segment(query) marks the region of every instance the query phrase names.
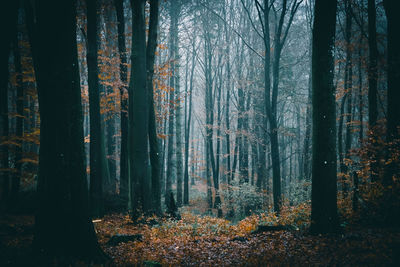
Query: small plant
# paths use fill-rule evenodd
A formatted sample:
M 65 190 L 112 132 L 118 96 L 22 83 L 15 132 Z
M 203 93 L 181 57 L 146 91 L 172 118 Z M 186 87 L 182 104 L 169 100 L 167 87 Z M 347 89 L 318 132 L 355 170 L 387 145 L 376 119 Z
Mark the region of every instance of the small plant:
M 223 193 L 223 199 L 225 200 L 222 205 L 222 209 L 225 211 L 224 214 L 228 214 L 228 218 L 233 221 L 239 221 L 253 214 L 256 214 L 264 211 L 268 208 L 266 204 L 266 197 L 262 192 L 258 192 L 256 188 L 251 185 L 246 183 L 240 184 L 235 180 Z

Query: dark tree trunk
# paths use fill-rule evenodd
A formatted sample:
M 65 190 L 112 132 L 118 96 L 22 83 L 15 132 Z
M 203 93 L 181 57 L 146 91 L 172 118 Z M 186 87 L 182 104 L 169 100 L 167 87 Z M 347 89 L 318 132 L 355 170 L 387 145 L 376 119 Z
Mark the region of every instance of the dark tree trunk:
M 191 186 L 195 185 L 195 174 L 197 170 L 198 172 L 198 168 L 197 155 L 196 151 L 199 151 L 198 147 L 199 147 L 200 142 L 197 141 L 197 148 L 195 151 L 194 141 L 192 138 L 192 147 L 191 156 L 192 160 L 191 167 Z M 192 121 L 192 128 L 194 124 Z
M 368 77 L 369 88 L 368 89 L 368 101 L 369 127 L 370 131 L 373 135 L 374 131 L 374 127 L 376 126 L 378 115 L 377 103 L 378 99 L 377 92 L 378 70 L 377 62 L 378 58 L 377 38 L 376 25 L 376 11 L 375 0 L 368 0 L 368 34 L 369 54 Z M 370 176 L 372 181 L 377 181 L 379 174 L 379 163 L 379 159 L 377 159 L 377 155 L 371 154 L 371 172 Z M 376 142 L 373 142 L 371 146 L 376 147 Z M 375 139 L 374 136 L 371 137 Z
M 0 53 L 0 116 L 1 122 L 0 126 L 1 137 L 0 142 L 6 141 L 9 136 L 9 116 L 8 103 L 9 65 L 9 58 L 12 39 L 16 31 L 15 23 L 16 24 L 18 1 L 8 1 L 2 9 L 0 14 L 0 25 L 8 25 L 8 27 L 4 27 L 5 31 L 2 33 L 2 37 Z M 8 197 L 10 188 L 9 165 L 9 152 L 8 145 L 2 143 L 0 153 L 1 162 L 0 168 L 3 169 L 0 173 L 0 181 L 2 189 L 0 193 L 0 199 L 3 204 L 5 204 Z
M 175 40 L 173 50 L 174 48 L 174 64 L 173 73 L 175 80 L 175 85 L 174 89 L 175 93 L 175 151 L 176 175 L 176 203 L 178 207 L 182 206 L 183 190 L 183 162 L 182 139 L 182 112 L 180 82 L 180 70 L 179 41 L 178 26 L 179 22 L 179 18 L 181 11 L 181 3 L 178 1 L 173 1 L 177 3 L 170 7 L 175 9 L 173 10 L 175 18 L 171 18 L 174 20 L 174 36 Z
M 117 127 L 116 114 L 116 97 L 114 96 L 115 90 L 113 85 L 102 85 L 106 95 L 107 103 L 109 111 L 102 116 L 105 121 L 106 140 L 105 142 L 107 150 L 106 155 L 109 171 L 109 179 L 104 183 L 104 191 L 107 196 L 115 196 L 117 192 L 117 144 L 116 133 Z M 113 5 L 108 3 L 104 3 L 105 9 L 103 13 L 104 29 L 105 43 L 104 41 L 103 47 L 110 47 L 109 49 L 105 49 L 108 60 L 116 57 L 117 56 L 114 49 L 116 42 L 114 37 L 116 33 L 116 29 L 114 26 L 116 23 L 116 15 L 113 9 Z M 115 82 L 115 78 L 113 77 L 108 81 Z M 101 45 L 99 49 L 103 49 Z M 100 37 L 102 34 L 100 31 Z
M 227 26 L 228 25 L 224 24 L 225 28 L 224 27 L 225 33 L 225 39 L 228 44 L 226 47 L 226 71 L 227 75 L 226 80 L 226 89 L 225 112 L 225 123 L 226 131 L 225 129 L 226 155 L 227 155 L 226 162 L 226 172 L 225 176 L 226 177 L 226 182 L 227 182 L 229 186 L 231 182 L 231 153 L 230 148 L 231 150 L 230 137 L 230 96 L 231 76 L 231 72 L 230 51 L 230 47 L 229 43 L 230 39 L 230 34 L 228 31 Z
M 116 125 L 115 112 L 116 111 L 112 110 L 108 112 L 108 117 L 106 123 L 106 133 L 107 141 L 105 142 L 107 146 L 107 159 L 109 170 L 109 182 L 104 184 L 104 192 L 108 195 L 116 195 L 116 178 L 117 165 L 116 154 L 116 146 L 117 146 L 115 137 L 116 133 Z M 109 104 L 115 106 L 115 102 L 112 95 L 114 91 L 113 87 L 107 87 L 107 92 L 108 96 L 107 96 L 110 100 Z
M 187 119 L 187 126 L 185 136 L 185 159 L 184 182 L 184 191 L 183 204 L 188 206 L 189 202 L 189 148 L 190 132 L 191 128 L 192 108 L 193 88 L 193 84 L 195 65 L 196 52 L 195 48 L 195 44 L 193 41 L 193 46 L 191 68 L 189 84 L 189 105 Z M 192 178 L 193 176 L 194 175 L 192 171 Z M 193 162 L 193 158 L 192 156 L 192 160 Z
M 269 0 L 264 0 L 264 47 L 266 51 L 264 61 L 264 81 L 265 85 L 264 92 L 264 99 L 266 114 L 264 126 L 266 127 L 269 121 L 270 147 L 272 156 L 273 174 L 273 179 L 274 183 L 280 183 L 280 167 L 275 164 L 279 163 L 279 155 L 276 155 L 278 143 L 276 130 L 276 122 L 277 121 L 273 120 L 271 103 L 271 89 L 270 66 L 271 59 L 270 48 L 270 40 L 269 17 L 270 8 L 269 4 Z M 279 207 L 280 187 L 279 190 L 279 195 L 277 191 L 279 187 L 275 186 L 273 187 L 274 193 L 274 210 L 279 214 Z
M 316 0 L 315 4 L 312 47 L 312 83 L 313 125 L 312 176 L 312 198 L 311 231 L 318 233 L 330 232 L 336 230 L 338 225 L 337 204 L 337 178 L 336 169 L 337 165 L 336 160 L 336 134 L 335 89 L 333 83 L 333 53 L 336 19 L 336 10 L 337 4 L 336 0 L 323 1 L 321 0 Z
M 205 139 L 205 143 L 206 149 L 205 148 L 206 164 L 206 178 L 207 192 L 207 196 L 208 210 L 207 212 L 211 214 L 211 211 L 213 207 L 213 203 L 212 184 L 211 177 L 212 175 L 210 163 L 210 154 L 211 156 L 210 150 L 210 146 L 208 145 L 208 141 L 209 140 Z
M 301 135 L 301 116 L 300 105 L 297 105 L 296 110 L 296 128 L 297 126 L 296 134 L 297 144 L 296 149 L 297 161 L 298 163 L 297 174 L 295 173 L 296 176 L 298 180 L 299 180 L 303 179 L 302 174 L 304 173 L 303 166 L 304 168 L 302 153 L 301 140 L 302 142 Z
M 244 88 L 238 87 L 239 104 L 238 111 L 242 126 L 240 134 L 239 158 L 239 163 L 240 183 L 248 183 L 249 179 L 248 166 L 248 139 L 246 133 L 248 130 L 248 119 L 247 112 L 246 97 L 244 92 Z
M 92 222 L 89 217 L 89 207 L 83 134 L 80 80 L 78 66 L 76 36 L 76 1 L 64 1 L 56 4 L 48 0 L 36 2 L 36 28 L 37 40 L 41 40 L 40 47 L 36 42 L 37 59 L 37 80 L 41 123 L 38 190 L 38 207 L 35 220 L 36 225 L 34 244 L 36 251 L 36 255 L 48 258 L 61 258 L 61 265 L 68 265 L 68 261 L 77 258 L 104 263 L 105 257 L 98 244 Z M 51 262 L 37 264 L 44 266 Z
M 24 128 L 24 92 L 22 72 L 21 57 L 21 53 L 19 45 L 18 34 L 18 30 L 16 30 L 14 35 L 13 48 L 14 62 L 16 77 L 16 87 L 17 91 L 16 100 L 16 109 L 17 113 L 16 124 L 16 130 L 15 132 L 18 144 L 15 150 L 15 166 L 16 172 L 14 173 L 11 185 L 11 201 L 10 205 L 13 205 L 17 201 L 20 185 L 22 174 L 22 164 L 23 142 L 22 140 Z
M 237 109 L 238 113 L 237 117 L 237 138 L 238 156 L 237 160 L 239 167 L 239 182 L 242 183 L 248 180 L 248 175 L 247 171 L 244 166 L 245 161 L 244 158 L 245 151 L 244 140 L 244 136 L 243 132 L 246 130 L 244 129 L 245 123 L 245 97 L 243 85 L 239 83 L 237 89 L 238 101 L 238 105 Z M 238 65 L 239 67 L 238 80 L 241 81 L 245 79 L 241 75 L 241 69 L 243 66 L 242 61 L 243 63 L 243 53 L 241 53 Z
M 149 34 L 147 44 L 146 56 L 147 78 L 147 86 L 149 101 L 149 136 L 150 154 L 152 190 L 152 209 L 157 214 L 161 214 L 161 185 L 160 181 L 161 177 L 159 144 L 158 142 L 156 121 L 154 100 L 153 85 L 154 64 L 155 54 L 157 46 L 158 19 L 159 15 L 159 0 L 152 0 L 150 3 L 150 17 Z
M 310 147 L 311 135 L 312 127 L 310 119 L 312 115 L 312 73 L 310 73 L 309 78 L 308 95 L 306 111 L 306 124 L 304 140 L 303 155 L 303 170 L 302 177 L 300 178 L 307 180 L 311 178 L 311 166 L 310 161 L 311 163 L 310 152 Z M 311 67 L 310 70 L 311 72 Z
M 146 44 L 144 8 L 145 4 L 145 0 L 132 0 L 132 33 L 135 37 L 132 41 L 132 63 L 131 78 L 129 91 L 129 151 L 130 155 L 129 160 L 131 183 L 131 198 L 133 211 L 132 216 L 135 221 L 138 218 L 141 212 L 147 212 L 149 207 L 148 205 L 147 196 L 149 190 L 148 185 L 148 159 L 149 155 L 148 146 L 148 92 L 146 86 Z
M 387 18 L 388 40 L 387 47 L 388 45 L 388 66 L 387 97 L 388 101 L 387 108 L 387 134 L 386 139 L 389 145 L 394 148 L 388 150 L 387 157 L 388 160 L 395 158 L 399 148 L 395 145 L 398 144 L 400 137 L 400 110 L 398 106 L 400 102 L 400 53 L 399 49 L 400 45 L 397 29 L 400 22 L 399 11 L 399 4 L 397 1 L 389 0 L 384 0 L 384 5 Z M 399 177 L 399 169 L 400 171 L 399 161 L 392 160 L 386 167 L 384 181 L 384 185 L 392 185 L 394 177 Z M 398 219 L 399 214 L 398 210 L 389 216 L 390 223 L 395 224 L 396 218 Z
M 125 24 L 123 4 L 123 0 L 113 0 L 116 8 L 118 33 L 118 46 L 120 61 L 120 79 L 122 84 L 120 88 L 121 104 L 121 110 L 120 114 L 121 120 L 121 137 L 120 172 L 120 195 L 123 202 L 126 207 L 129 197 L 129 192 L 128 181 L 129 177 L 128 160 L 128 104 L 127 71 L 127 60 L 125 38 Z
M 345 171 L 344 157 L 343 138 L 343 123 L 344 119 L 345 105 L 348 94 L 344 94 L 341 100 L 340 107 L 339 119 L 338 128 L 338 148 L 339 164 L 340 172 L 343 174 Z
M 220 167 L 220 163 L 221 143 L 221 139 L 219 138 L 221 135 L 221 121 L 222 123 L 221 114 L 221 109 L 222 87 L 222 81 L 220 80 L 217 91 L 218 95 L 217 96 L 217 134 L 216 132 L 217 137 L 216 150 L 215 163 L 214 178 L 215 198 L 214 209 L 215 207 L 218 211 L 218 217 L 222 217 L 221 200 L 219 189 L 220 171 L 219 172 Z M 220 77 L 222 76 L 222 73 L 219 73 Z
M 369 87 L 368 93 L 369 115 L 369 126 L 373 127 L 376 125 L 378 113 L 377 108 L 377 86 L 378 74 L 377 63 L 378 51 L 377 44 L 376 21 L 376 13 L 375 0 L 368 0 L 368 32 L 369 54 L 368 79 Z
M 176 165 L 176 186 L 177 190 L 176 197 L 176 203 L 178 207 L 182 207 L 183 189 L 183 160 L 182 155 L 183 157 L 182 148 L 182 115 L 181 117 L 182 111 L 181 102 L 180 79 L 179 68 L 180 64 L 179 51 L 179 40 L 177 37 L 176 44 L 176 50 L 175 54 L 177 59 L 175 65 L 176 63 L 175 70 L 176 79 L 175 90 L 175 102 L 176 106 L 175 115 L 176 113 L 175 120 L 175 143 Z
M 279 85 L 280 63 L 281 53 L 284 45 L 295 14 L 301 2 L 297 1 L 293 1 L 290 10 L 287 5 L 287 0 L 283 0 L 279 19 L 274 36 L 274 53 L 272 69 L 273 80 L 271 97 L 270 94 L 270 88 L 266 88 L 267 98 L 266 109 L 270 127 L 271 154 L 273 174 L 273 187 L 274 209 L 279 215 L 281 202 L 281 178 L 280 159 L 278 137 L 277 108 L 278 87 Z M 268 16 L 266 15 L 269 11 L 268 1 L 265 1 L 264 14 L 265 19 L 264 20 L 264 39 L 266 51 L 270 51 L 269 42 L 270 44 L 269 37 L 266 37 L 270 30 L 266 30 L 269 26 L 267 25 L 268 21 Z M 289 13 L 289 16 L 286 27 L 284 27 L 285 18 Z M 264 61 L 269 63 L 270 56 L 266 56 Z M 265 81 L 270 81 L 269 76 Z
M 272 161 L 273 183 L 273 188 L 274 210 L 276 212 L 279 214 L 280 210 L 281 200 L 281 178 L 280 159 L 280 155 L 278 139 L 277 111 L 277 100 L 279 80 L 279 70 L 281 49 L 280 38 L 280 32 L 274 37 L 277 38 L 275 41 L 273 67 L 273 82 L 272 91 L 271 108 L 268 116 L 269 120 L 270 128 L 270 134 L 271 156 Z
M 32 55 L 32 58 L 36 58 L 35 53 L 36 53 L 35 49 L 34 40 L 34 17 L 32 4 L 29 0 L 24 0 L 24 9 L 27 29 L 28 39 Z M 37 129 L 39 126 L 37 125 L 38 121 L 37 99 L 31 96 L 30 109 L 30 130 L 31 132 Z M 33 143 L 30 146 L 30 151 L 28 151 L 37 155 L 39 154 L 39 144 Z M 37 62 L 33 59 L 33 67 L 35 75 L 35 79 L 37 80 Z M 37 166 L 31 166 L 30 171 L 37 172 L 38 170 Z
M 364 135 L 363 113 L 364 106 L 363 95 L 363 85 L 362 64 L 362 38 L 360 35 L 359 39 L 358 60 L 358 89 L 359 111 L 358 109 L 359 115 L 360 126 L 359 133 L 359 144 L 361 145 L 363 141 Z
M 256 185 L 258 190 L 261 191 L 263 183 L 265 182 L 267 174 L 266 167 L 266 153 L 267 143 L 266 145 L 267 138 L 266 129 L 262 126 L 266 126 L 264 123 L 266 117 L 265 114 L 265 107 L 264 102 L 262 98 L 256 100 L 257 102 L 256 106 L 257 110 L 256 114 L 257 128 L 258 146 L 258 151 L 257 174 L 257 178 Z
M 98 63 L 98 49 L 99 45 L 98 26 L 98 17 L 97 12 L 98 8 L 98 4 L 97 0 L 87 0 L 87 45 L 88 43 L 87 52 L 88 80 L 89 92 L 89 104 L 90 126 L 90 203 L 92 215 L 95 217 L 102 217 L 104 212 L 103 197 L 103 186 L 105 182 L 109 180 L 109 175 L 108 164 L 105 152 L 105 144 L 102 119 L 100 113 L 100 91 Z
M 351 137 L 352 125 L 351 127 L 352 115 L 352 102 L 353 78 L 353 66 L 351 42 L 352 34 L 352 9 L 350 0 L 346 0 L 345 4 L 346 6 L 346 27 L 345 31 L 346 47 L 346 73 L 345 86 L 347 97 L 346 127 L 344 155 L 346 159 L 350 159 L 350 152 L 352 140 Z M 349 181 L 344 180 L 342 191 L 346 194 L 349 189 L 348 183 Z M 343 162 L 344 167 L 343 174 L 348 174 L 348 166 Z
M 168 134 L 167 155 L 166 164 L 167 164 L 166 168 L 167 168 L 166 172 L 165 183 L 165 203 L 170 203 L 169 200 L 170 195 L 171 197 L 172 187 L 172 181 L 173 177 L 171 177 L 175 175 L 175 165 L 173 157 L 174 131 L 174 109 L 173 105 L 174 101 L 174 95 L 175 95 L 173 90 L 170 90 L 169 95 L 169 105 L 172 105 L 169 107 L 168 126 Z M 170 79 L 170 86 L 172 87 L 174 83 L 174 79 L 172 76 Z
M 170 198 L 172 190 L 172 183 L 176 176 L 176 162 L 174 159 L 174 125 L 175 103 L 175 87 L 180 85 L 177 85 L 176 68 L 177 60 L 178 60 L 176 52 L 177 52 L 178 26 L 179 4 L 177 1 L 171 1 L 170 10 L 170 34 L 169 47 L 171 63 L 171 75 L 169 83 L 170 87 L 169 98 L 169 105 L 168 132 L 168 143 L 166 181 L 165 199 L 165 203 L 170 203 Z

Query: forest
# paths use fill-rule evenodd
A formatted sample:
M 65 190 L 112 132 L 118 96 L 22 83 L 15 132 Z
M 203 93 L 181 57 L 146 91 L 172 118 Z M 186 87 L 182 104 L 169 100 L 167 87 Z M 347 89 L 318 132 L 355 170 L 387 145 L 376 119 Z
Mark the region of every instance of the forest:
M 0 266 L 400 266 L 400 107 L 395 108 L 400 102 L 400 41 L 397 30 L 400 24 L 400 1 L 391 0 L 13 0 L 2 1 L 0 12 L 1 41 L 0 46 Z

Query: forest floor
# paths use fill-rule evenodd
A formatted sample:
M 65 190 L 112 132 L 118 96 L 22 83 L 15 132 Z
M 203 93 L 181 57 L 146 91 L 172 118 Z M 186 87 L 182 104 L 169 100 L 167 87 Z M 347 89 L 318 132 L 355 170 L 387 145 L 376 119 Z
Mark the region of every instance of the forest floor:
M 183 213 L 181 220 L 149 218 L 141 224 L 133 224 L 127 214 L 115 214 L 106 216 L 100 220 L 94 220 L 96 230 L 100 242 L 106 253 L 112 257 L 116 266 L 157 266 L 161 264 L 165 266 L 400 266 L 400 231 L 395 229 L 364 228 L 348 227 L 338 234 L 313 236 L 302 230 L 288 230 L 254 233 L 260 221 L 260 216 L 251 216 L 237 223 L 233 224 L 227 220 L 204 216 L 196 216 L 189 213 Z M 29 256 L 33 235 L 34 218 L 30 216 L 0 215 L 0 266 L 20 266 L 29 265 Z M 118 243 L 118 239 L 128 238 L 132 241 Z

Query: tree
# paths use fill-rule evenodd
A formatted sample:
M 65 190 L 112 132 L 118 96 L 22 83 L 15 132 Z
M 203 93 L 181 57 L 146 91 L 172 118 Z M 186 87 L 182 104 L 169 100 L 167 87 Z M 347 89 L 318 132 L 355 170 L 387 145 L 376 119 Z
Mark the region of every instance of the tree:
M 337 205 L 336 201 L 337 199 L 336 148 L 335 89 L 333 83 L 333 51 L 335 34 L 336 14 L 337 0 L 332 0 L 326 1 L 316 0 L 315 4 L 312 49 L 312 86 L 313 124 L 312 139 L 313 143 L 312 154 L 312 192 L 311 231 L 315 233 L 322 233 L 335 231 L 338 225 Z
M 148 93 L 146 86 L 146 44 L 144 8 L 145 4 L 145 0 L 132 0 L 132 33 L 134 37 L 132 41 L 132 66 L 129 90 L 129 151 L 130 155 L 129 159 L 131 182 L 131 197 L 133 213 L 132 216 L 136 220 L 141 212 L 146 212 L 149 204 L 146 198 L 148 191 L 148 156 L 149 158 L 148 147 Z
M 352 55 L 351 41 L 352 33 L 352 9 L 350 1 L 346 0 L 345 3 L 345 12 L 346 18 L 344 34 L 345 40 L 344 39 L 346 58 L 344 80 L 344 94 L 341 102 L 338 135 L 338 152 L 339 156 L 340 170 L 342 177 L 342 190 L 345 195 L 349 189 L 345 180 L 345 175 L 348 171 L 348 167 L 345 163 L 344 159 L 350 157 L 351 139 L 351 133 L 352 105 L 353 68 Z M 343 147 L 343 121 L 345 116 L 346 118 L 345 124 L 346 126 L 345 142 L 345 147 Z M 347 101 L 347 110 L 346 114 L 344 113 L 346 101 Z
M 220 26 L 213 20 L 206 10 L 205 11 L 202 16 L 203 33 L 204 43 L 204 57 L 203 62 L 205 89 L 204 99 L 205 109 L 205 134 L 206 156 L 205 154 L 206 162 L 206 169 L 207 191 L 208 207 L 210 211 L 213 207 L 219 209 L 219 215 L 223 213 L 220 210 L 221 201 L 219 189 L 219 170 L 216 163 L 219 159 L 218 155 L 215 155 L 214 150 L 213 138 L 214 136 L 214 113 L 216 90 L 214 88 L 215 80 L 213 76 L 213 67 L 214 59 L 215 45 L 218 41 L 218 39 L 214 37 L 214 29 Z M 215 201 L 213 206 L 211 187 L 214 187 L 215 195 Z M 211 168 L 212 172 L 209 172 Z
M 174 155 L 174 120 L 176 97 L 175 99 L 176 90 L 175 86 L 179 88 L 177 74 L 178 54 L 178 23 L 180 10 L 181 6 L 179 1 L 171 1 L 169 9 L 170 21 L 170 30 L 169 34 L 170 42 L 169 46 L 171 73 L 169 84 L 170 88 L 169 97 L 169 106 L 168 129 L 168 143 L 166 181 L 165 199 L 165 203 L 171 203 L 170 198 L 172 190 L 172 182 L 174 179 L 176 172 L 176 162 L 173 157 Z
M 125 38 L 125 24 L 123 4 L 123 0 L 114 0 L 114 4 L 116 9 L 117 20 L 118 42 L 118 46 L 120 61 L 120 78 L 122 85 L 120 86 L 121 106 L 121 110 L 120 114 L 121 120 L 121 141 L 120 164 L 120 196 L 123 203 L 126 206 L 129 198 L 128 193 L 129 195 L 128 181 L 129 177 L 128 158 L 128 100 L 127 93 L 128 95 L 127 80 L 127 60 Z
M 278 123 L 277 114 L 278 92 L 281 54 L 284 46 L 295 15 L 302 1 L 296 0 L 290 2 L 283 0 L 279 17 L 274 6 L 274 1 L 265 0 L 263 5 L 257 0 L 255 0 L 257 10 L 262 30 L 262 34 L 258 31 L 250 17 L 249 12 L 242 0 L 242 4 L 249 16 L 252 25 L 258 35 L 262 38 L 265 50 L 264 63 L 264 102 L 266 115 L 264 124 L 265 128 L 269 123 L 269 131 L 271 155 L 273 179 L 273 194 L 274 210 L 279 214 L 281 202 L 281 175 L 280 156 L 278 138 Z M 271 49 L 270 26 L 270 14 L 273 9 L 276 20 L 273 43 L 274 47 Z M 272 64 L 272 89 L 271 86 L 271 51 L 273 51 Z M 265 144 L 260 146 L 260 151 L 265 152 Z M 263 168 L 259 168 L 259 175 L 264 172 Z M 288 17 L 285 27 L 285 18 Z M 264 158 L 263 153 L 260 157 Z
M 117 127 L 117 114 L 116 110 L 118 101 L 116 96 L 114 96 L 117 91 L 114 86 L 106 83 L 117 82 L 115 78 L 118 69 L 114 68 L 110 61 L 117 57 L 117 38 L 115 38 L 117 31 L 117 27 L 114 27 L 117 23 L 116 13 L 111 2 L 109 1 L 101 3 L 103 10 L 99 20 L 104 22 L 99 24 L 105 26 L 100 28 L 99 36 L 104 38 L 106 40 L 99 45 L 101 54 L 99 59 L 100 63 L 101 83 L 102 94 L 104 92 L 107 105 L 107 112 L 101 112 L 102 120 L 105 127 L 105 135 L 106 157 L 108 165 L 108 179 L 103 183 L 104 187 L 104 193 L 109 196 L 115 196 L 117 191 L 117 137 L 116 133 Z M 110 79 L 104 79 L 104 73 L 107 76 L 111 76 Z
M 20 187 L 22 172 L 22 162 L 21 164 L 23 150 L 22 149 L 23 141 L 22 141 L 24 126 L 24 88 L 22 78 L 22 74 L 21 57 L 18 39 L 16 31 L 15 38 L 13 44 L 14 63 L 15 67 L 16 77 L 16 86 L 17 92 L 16 107 L 18 115 L 16 119 L 16 135 L 18 144 L 16 148 L 15 155 L 15 163 L 16 171 L 13 176 L 11 186 L 11 197 L 13 202 L 17 200 Z
M 100 262 L 105 262 L 105 256 L 99 246 L 92 222 L 89 216 L 89 207 L 83 133 L 80 81 L 77 57 L 76 30 L 76 1 L 63 1 L 54 5 L 53 0 L 36 1 L 35 9 L 36 17 L 34 45 L 37 56 L 37 79 L 41 124 L 38 189 L 37 187 L 38 205 L 35 221 L 35 233 L 34 244 L 37 254 L 51 259 L 55 257 L 61 259 L 61 264 L 68 264 L 68 261 L 77 258 Z
M 376 13 L 375 0 L 368 0 L 368 38 L 369 52 L 368 75 L 368 113 L 369 117 L 368 119 L 370 131 L 372 131 L 372 135 L 377 122 L 378 114 L 378 109 L 377 105 L 378 97 L 377 87 L 378 77 L 378 67 L 377 63 L 378 59 L 377 34 L 376 29 Z M 371 170 L 371 179 L 376 182 L 378 178 L 379 159 L 377 159 L 377 155 L 372 155 Z M 373 142 L 373 147 L 377 143 Z
M 100 92 L 98 62 L 98 29 L 97 0 L 87 0 L 87 42 L 88 46 L 87 51 L 88 80 L 89 92 L 90 133 L 90 203 L 93 216 L 98 217 L 102 217 L 104 212 L 103 201 L 103 185 L 109 178 L 108 163 L 106 159 L 105 148 L 105 143 L 103 127 L 100 112 Z
M 377 63 L 378 51 L 377 44 L 376 21 L 376 13 L 375 0 L 368 0 L 368 33 L 369 55 L 368 78 L 369 88 L 368 92 L 369 116 L 369 126 L 374 127 L 377 121 L 378 112 L 377 107 L 377 86 L 378 74 Z
M 175 107 L 175 142 L 176 176 L 176 185 L 177 189 L 176 198 L 176 204 L 178 207 L 182 206 L 183 190 L 182 191 L 183 181 L 183 162 L 182 139 L 182 111 L 181 98 L 180 75 L 180 66 L 179 43 L 179 37 L 178 30 L 179 18 L 181 11 L 182 3 L 178 1 L 173 2 L 177 2 L 174 6 L 171 2 L 171 8 L 175 9 L 173 14 L 177 17 L 171 18 L 171 20 L 174 20 L 174 36 L 175 40 L 173 49 L 175 50 L 174 53 L 173 73 L 175 81 L 175 86 L 172 88 L 175 92 L 175 101 L 174 99 Z
M 147 78 L 146 83 L 149 101 L 149 122 L 148 128 L 150 151 L 151 174 L 152 202 L 152 208 L 156 214 L 161 213 L 161 179 L 160 158 L 156 122 L 154 99 L 153 85 L 154 63 L 157 44 L 158 21 L 159 17 L 159 0 L 150 0 L 150 13 L 149 32 L 146 50 L 146 56 Z
M 195 64 L 196 51 L 195 44 L 195 37 L 192 40 L 192 53 L 191 68 L 189 82 L 189 92 L 187 89 L 187 82 L 186 85 L 186 97 L 189 93 L 189 107 L 187 112 L 185 112 L 185 117 L 186 124 L 185 131 L 185 154 L 184 177 L 184 189 L 183 204 L 188 206 L 189 202 L 189 145 L 191 125 L 192 111 L 193 87 L 193 83 Z M 189 55 L 187 55 L 187 60 L 189 60 Z M 185 111 L 186 111 L 187 106 L 185 106 Z M 187 98 L 185 103 L 187 105 Z
M 294 17 L 302 1 L 300 0 L 294 0 L 291 5 L 290 12 L 289 11 L 287 0 L 283 0 L 281 13 L 279 19 L 278 26 L 276 27 L 274 39 L 274 53 L 272 65 L 272 75 L 273 80 L 271 97 L 269 94 L 269 89 L 266 90 L 266 103 L 267 116 L 269 120 L 270 130 L 269 136 L 270 134 L 271 155 L 273 170 L 273 187 L 274 209 L 278 214 L 280 210 L 281 200 L 281 177 L 278 138 L 277 108 L 277 103 L 279 79 L 279 74 L 281 53 Z M 266 3 L 264 8 L 264 12 L 268 12 L 268 1 L 265 0 Z M 286 29 L 284 26 L 285 17 L 289 14 Z M 269 20 L 264 20 L 266 24 Z M 270 47 L 266 47 L 266 49 L 270 49 Z M 263 27 L 266 29 L 267 25 Z M 265 42 L 266 44 L 270 41 Z M 265 35 L 267 31 L 263 34 Z M 265 64 L 267 64 L 266 60 Z
M 399 3 L 392 0 L 384 0 L 384 6 L 387 18 L 388 40 L 387 46 L 388 48 L 388 64 L 387 97 L 388 101 L 387 108 L 387 133 L 386 140 L 391 147 L 393 142 L 399 142 L 400 136 L 400 110 L 397 105 L 400 101 L 400 53 L 399 49 L 400 43 L 397 37 L 396 25 L 399 25 L 400 20 L 398 13 L 400 10 Z M 399 164 L 395 160 L 388 163 L 386 168 L 384 181 L 386 185 L 393 184 L 393 175 L 399 175 Z M 397 151 L 390 149 L 387 156 L 388 159 L 394 159 Z
M 16 24 L 17 10 L 18 5 L 17 1 L 7 2 L 6 6 L 1 10 L 0 21 L 1 25 L 9 25 L 9 27 L 5 27 L 5 31 L 2 35 L 3 39 L 1 43 L 0 56 L 0 101 L 1 137 L 0 141 L 3 142 L 8 138 L 9 132 L 8 97 L 9 71 L 9 57 L 13 34 L 16 29 L 13 25 Z M 4 204 L 9 196 L 10 179 L 8 171 L 9 167 L 9 154 L 8 145 L 2 143 L 0 152 L 1 158 L 1 169 L 3 169 L 0 173 L 1 177 L 0 182 L 2 185 L 0 199 Z

